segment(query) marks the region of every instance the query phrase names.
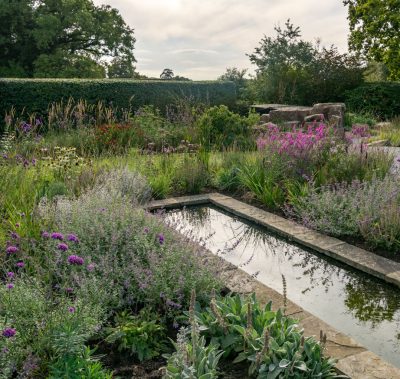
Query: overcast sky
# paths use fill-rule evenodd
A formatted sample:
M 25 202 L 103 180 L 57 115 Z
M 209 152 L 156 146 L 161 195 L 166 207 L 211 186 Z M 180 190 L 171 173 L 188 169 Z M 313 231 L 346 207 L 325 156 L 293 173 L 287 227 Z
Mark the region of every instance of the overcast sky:
M 127 23 L 135 30 L 136 43 L 135 50 L 138 71 L 149 76 L 158 77 L 164 68 L 171 68 L 176 75 L 186 76 L 194 80 L 215 79 L 224 72 L 227 67 L 249 68 L 250 72 L 254 69 L 245 53 L 251 53 L 264 35 L 274 36 L 273 27 L 279 24 L 283 26 L 287 18 L 290 18 L 294 25 L 300 26 L 303 38 L 313 42 L 317 37 L 321 38 L 323 46 L 334 44 L 343 52 L 347 50 L 347 36 L 348 32 L 347 11 L 341 0 L 93 0 L 97 4 L 108 4 L 118 9 Z

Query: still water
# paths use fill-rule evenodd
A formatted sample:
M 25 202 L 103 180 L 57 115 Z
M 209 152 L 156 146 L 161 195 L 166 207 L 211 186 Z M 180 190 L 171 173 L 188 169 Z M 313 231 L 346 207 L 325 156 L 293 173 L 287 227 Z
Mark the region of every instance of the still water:
M 266 285 L 282 293 L 282 274 L 287 280 L 287 297 L 294 302 L 342 332 L 352 337 L 361 344 L 394 365 L 400 368 L 400 290 L 379 280 L 294 244 L 290 243 L 262 228 L 209 205 L 172 210 L 166 214 L 166 222 L 203 245 L 215 254 L 221 256 L 250 274 Z

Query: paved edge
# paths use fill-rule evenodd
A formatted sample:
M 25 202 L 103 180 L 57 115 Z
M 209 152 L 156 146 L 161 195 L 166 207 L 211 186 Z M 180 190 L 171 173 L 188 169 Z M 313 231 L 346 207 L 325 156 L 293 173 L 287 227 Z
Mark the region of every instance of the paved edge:
M 362 271 L 400 287 L 400 264 L 349 244 L 335 238 L 327 236 L 307 228 L 292 221 L 260 209 L 219 193 L 212 193 L 190 196 L 186 196 L 154 201 L 147 205 L 146 210 L 153 211 L 158 209 L 177 208 L 185 206 L 211 203 L 229 212 L 263 226 L 288 239 L 310 248 Z M 318 336 L 321 329 L 327 334 L 328 342 L 326 347 L 328 355 L 338 358 L 336 366 L 337 371 L 354 379 L 400 379 L 400 370 L 366 349 L 351 338 L 338 331 L 315 316 L 304 310 L 300 306 L 288 301 L 287 314 L 300 320 L 299 324 L 304 328 L 306 334 Z M 220 275 L 230 289 L 243 294 L 254 292 L 261 301 L 267 301 L 272 300 L 276 307 L 283 307 L 283 296 L 235 266 L 224 261 L 224 268 Z M 206 259 L 218 259 L 214 254 L 208 253 Z

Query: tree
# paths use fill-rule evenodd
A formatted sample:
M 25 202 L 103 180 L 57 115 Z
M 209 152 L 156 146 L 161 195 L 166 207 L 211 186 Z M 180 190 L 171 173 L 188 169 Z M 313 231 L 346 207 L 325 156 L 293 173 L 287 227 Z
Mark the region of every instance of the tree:
M 227 67 L 225 73 L 218 77 L 218 80 L 227 81 L 231 81 L 235 83 L 237 87 L 238 88 L 242 88 L 245 84 L 246 80 L 245 75 L 246 75 L 248 70 L 246 69 L 241 69 L 234 67 Z
M 264 101 L 308 105 L 318 102 L 342 100 L 343 92 L 359 85 L 362 81 L 362 71 L 356 58 L 347 54 L 340 54 L 335 46 L 328 48 L 321 48 L 318 41 L 316 45 L 301 39 L 300 27 L 294 27 L 289 20 L 285 23 L 285 29 L 276 26 L 275 30 L 277 34 L 275 38 L 264 36 L 254 53 L 249 55 L 250 61 L 257 66 L 256 78 L 246 89 L 247 95 L 254 101 Z
M 361 54 L 366 59 L 384 63 L 389 71 L 390 78 L 396 81 L 400 79 L 400 0 L 344 0 L 343 3 L 348 6 L 348 16 L 350 27 L 349 45 L 350 49 Z
M 44 77 L 105 77 L 104 64 L 99 63 L 104 56 L 120 56 L 135 62 L 133 52 L 135 40 L 132 29 L 126 24 L 117 10 L 108 6 L 95 6 L 92 0 L 0 0 L 0 57 L 0 75 L 27 77 L 37 76 Z
M 160 78 L 163 79 L 169 80 L 173 79 L 174 75 L 173 70 L 168 68 L 165 68 L 161 74 L 160 73 Z
M 252 54 L 248 55 L 251 62 L 257 66 L 256 70 L 258 81 L 261 85 L 259 89 L 261 97 L 265 99 L 270 99 L 280 103 L 287 101 L 292 103 L 296 101 L 296 89 L 299 79 L 306 74 L 306 69 L 311 63 L 313 59 L 313 48 L 311 43 L 300 40 L 301 35 L 299 27 L 294 27 L 288 19 L 285 24 L 285 30 L 278 26 L 274 28 L 277 34 L 275 38 L 264 36 L 259 45 Z
M 177 75 L 172 78 L 176 81 L 191 81 L 191 79 L 181 76 Z
M 108 66 L 107 73 L 109 78 L 138 78 L 139 74 L 136 71 L 136 69 L 131 59 L 127 58 L 119 57 L 115 57 Z

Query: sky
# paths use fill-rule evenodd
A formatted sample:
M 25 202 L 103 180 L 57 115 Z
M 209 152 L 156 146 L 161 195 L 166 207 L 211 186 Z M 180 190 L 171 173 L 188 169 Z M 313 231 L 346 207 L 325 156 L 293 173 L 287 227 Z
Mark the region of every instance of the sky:
M 336 45 L 341 53 L 347 51 L 347 39 L 348 31 L 347 10 L 341 0 L 94 0 L 95 5 L 107 4 L 119 10 L 126 23 L 135 30 L 136 41 L 134 54 L 137 61 L 137 72 L 153 77 L 158 77 L 164 68 L 171 68 L 175 74 L 197 80 L 215 79 L 224 73 L 227 67 L 247 68 L 251 74 L 255 69 L 246 55 L 252 53 L 264 35 L 275 36 L 274 26 L 282 26 L 289 17 L 294 25 L 300 27 L 303 39 L 313 42 L 319 37 L 324 46 Z

